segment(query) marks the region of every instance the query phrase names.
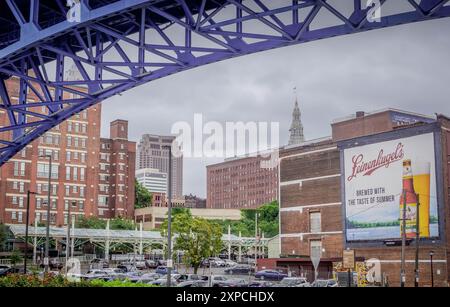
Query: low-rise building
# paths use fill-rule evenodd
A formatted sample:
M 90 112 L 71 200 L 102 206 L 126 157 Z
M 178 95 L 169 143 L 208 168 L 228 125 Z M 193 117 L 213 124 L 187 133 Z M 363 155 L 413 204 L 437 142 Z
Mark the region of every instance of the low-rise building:
M 135 210 L 135 221 L 138 223 L 143 221 L 143 226 L 145 230 L 150 230 L 159 228 L 164 221 L 167 217 L 168 207 L 151 207 L 143 208 Z M 204 218 L 210 220 L 241 220 L 241 214 L 240 210 L 234 209 L 207 209 L 191 208 L 190 211 L 194 217 L 199 217 Z

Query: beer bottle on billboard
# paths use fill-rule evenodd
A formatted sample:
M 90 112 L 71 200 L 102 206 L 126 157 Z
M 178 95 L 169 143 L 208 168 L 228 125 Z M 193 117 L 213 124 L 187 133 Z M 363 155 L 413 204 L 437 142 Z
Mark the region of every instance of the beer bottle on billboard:
M 405 230 L 407 238 L 416 238 L 416 229 L 417 207 L 418 202 L 417 195 L 414 189 L 414 180 L 412 171 L 411 160 L 404 160 L 403 163 L 403 178 L 402 191 L 400 199 L 400 232 L 402 232 L 403 214 L 404 205 L 406 200 L 406 224 Z M 399 234 L 402 235 L 402 233 Z

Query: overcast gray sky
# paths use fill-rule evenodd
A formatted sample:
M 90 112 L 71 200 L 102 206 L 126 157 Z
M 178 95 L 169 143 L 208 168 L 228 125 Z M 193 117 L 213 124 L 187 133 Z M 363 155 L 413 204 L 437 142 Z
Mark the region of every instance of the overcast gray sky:
M 318 41 L 243 57 L 199 68 L 164 78 L 134 89 L 120 96 L 114 97 L 103 103 L 102 136 L 109 136 L 109 122 L 117 118 L 129 120 L 130 140 L 138 141 L 143 133 L 169 134 L 173 123 L 177 121 L 193 121 L 194 113 L 202 113 L 205 121 L 267 121 L 280 123 L 280 138 L 282 145 L 287 142 L 293 104 L 293 87 L 297 87 L 306 139 L 312 139 L 330 135 L 330 121 L 353 113 L 358 110 L 371 111 L 388 107 L 398 108 L 426 114 L 442 113 L 449 114 L 450 80 L 450 63 L 449 59 L 450 41 L 450 19 L 444 19 L 407 25 Z M 219 161 L 204 159 L 184 159 L 184 194 L 191 193 L 206 197 L 206 165 Z

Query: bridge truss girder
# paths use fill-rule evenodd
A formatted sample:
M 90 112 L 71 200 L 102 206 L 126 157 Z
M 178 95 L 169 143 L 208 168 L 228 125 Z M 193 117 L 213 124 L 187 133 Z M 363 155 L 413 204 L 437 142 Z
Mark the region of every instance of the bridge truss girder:
M 365 6 L 365 0 L 279 0 L 133 0 L 121 1 L 81 0 L 79 22 L 68 22 L 65 17 L 69 9 L 62 0 L 29 0 L 29 6 L 24 6 L 24 1 L 7 0 L 0 11 L 0 18 L 15 31 L 7 31 L 8 27 L 0 27 L 0 111 L 5 112 L 8 123 L 0 128 L 0 166 L 6 162 L 28 144 L 73 115 L 103 100 L 145 83 L 200 66 L 240 56 L 276 48 L 397 25 L 446 17 L 450 16 L 449 0 L 380 0 L 381 17 L 377 20 L 376 10 Z M 14 95 L 5 80 L 13 77 L 19 78 L 19 95 Z M 73 75 L 68 77 L 65 71 L 70 65 Z

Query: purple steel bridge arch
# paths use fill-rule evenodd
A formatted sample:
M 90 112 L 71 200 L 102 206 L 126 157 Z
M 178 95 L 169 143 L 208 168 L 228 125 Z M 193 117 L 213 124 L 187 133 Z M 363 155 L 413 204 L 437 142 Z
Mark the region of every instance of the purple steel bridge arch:
M 31 142 L 55 126 L 79 112 L 101 101 L 139 85 L 179 72 L 203 65 L 239 56 L 300 43 L 414 22 L 450 17 L 450 0 L 108 0 L 5 0 L 0 2 L 0 111 L 5 112 L 9 123 L 0 128 L 0 166 Z M 6 84 L 6 80 L 13 77 L 20 83 L 18 97 L 14 98 Z M 78 78 L 69 78 L 64 70 L 70 65 Z M 31 91 L 36 99 L 28 99 Z

